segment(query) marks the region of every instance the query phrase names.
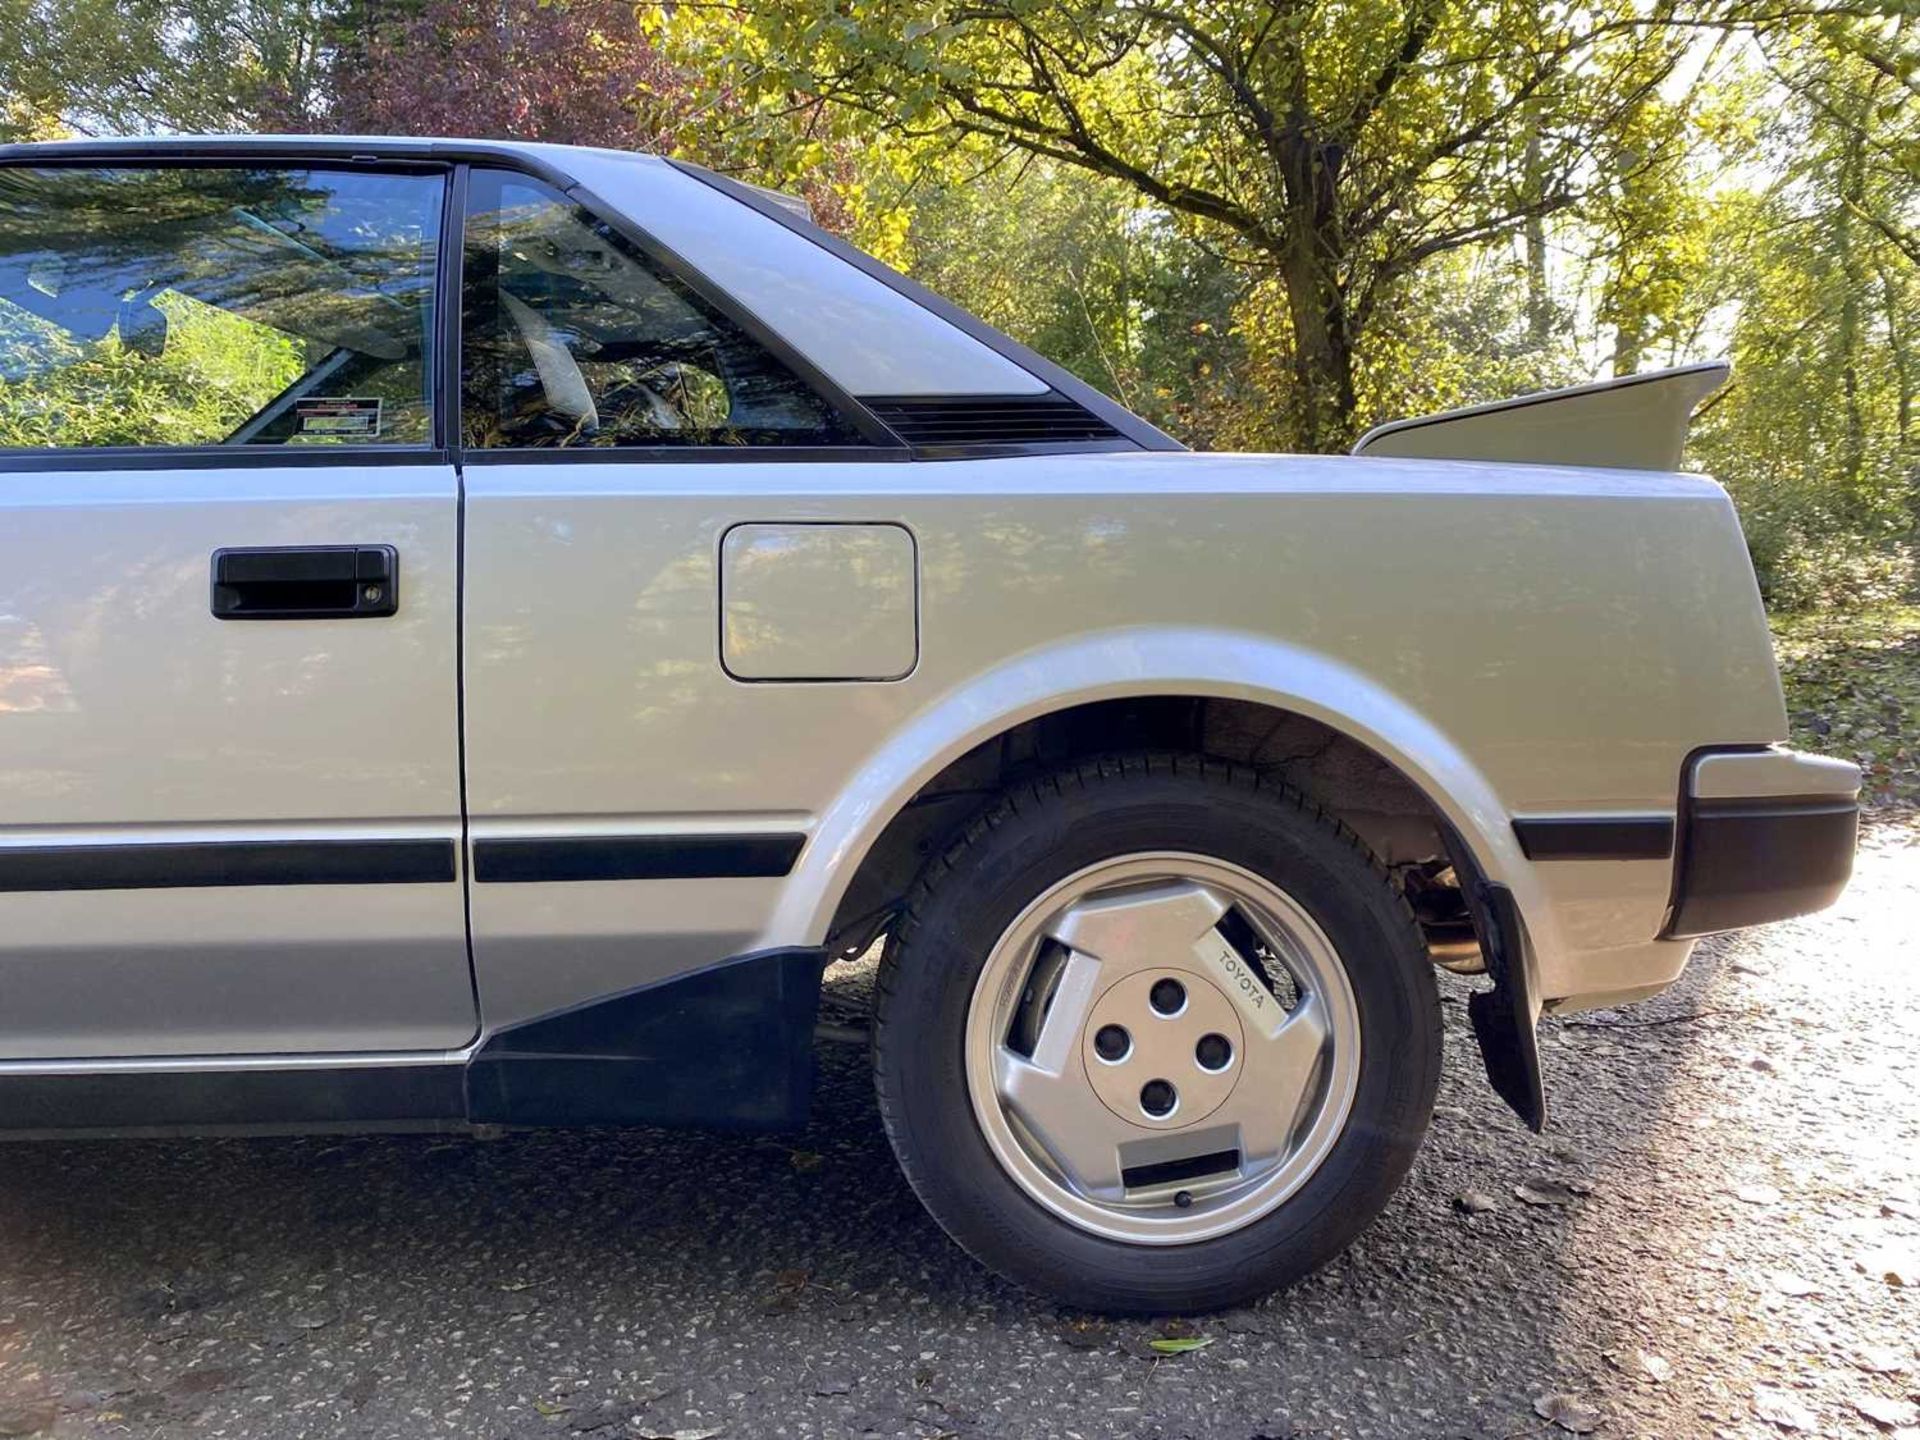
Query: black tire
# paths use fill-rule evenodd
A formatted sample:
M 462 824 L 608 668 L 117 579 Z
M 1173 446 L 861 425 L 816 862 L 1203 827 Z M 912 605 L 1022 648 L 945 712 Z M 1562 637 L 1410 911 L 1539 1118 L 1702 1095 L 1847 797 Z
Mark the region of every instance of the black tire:
M 978 1260 L 1008 1279 L 1072 1305 L 1110 1313 L 1193 1313 L 1249 1301 L 1303 1277 L 1341 1251 L 1383 1208 L 1405 1176 L 1429 1122 L 1439 1072 L 1441 1026 L 1433 972 L 1412 913 L 1358 837 L 1293 790 L 1221 761 L 1188 755 L 1130 754 L 1095 759 L 1004 792 L 921 874 L 879 970 L 874 1055 L 880 1114 L 908 1182 L 948 1234 Z M 1180 850 L 1217 857 L 1267 877 L 1308 910 L 1333 943 L 1349 976 L 1360 1020 L 1361 1070 L 1349 1118 L 1330 1154 L 1300 1189 L 1274 1210 L 1233 1233 L 1184 1245 L 1129 1244 L 1095 1235 L 1053 1215 L 1029 1197 L 995 1160 L 972 1111 L 963 1061 L 966 1018 L 977 977 L 997 939 L 1035 897 L 1069 875 L 1114 856 L 1149 850 Z

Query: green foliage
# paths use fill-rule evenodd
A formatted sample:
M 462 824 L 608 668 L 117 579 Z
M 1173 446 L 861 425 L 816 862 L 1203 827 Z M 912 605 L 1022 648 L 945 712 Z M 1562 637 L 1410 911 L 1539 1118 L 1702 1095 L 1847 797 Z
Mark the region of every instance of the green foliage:
M 1675 301 L 1676 314 L 1732 310 L 1730 338 L 1737 380 L 1696 422 L 1693 458 L 1726 484 L 1739 503 L 1763 589 L 1776 607 L 1786 609 L 1869 603 L 1912 586 L 1915 527 L 1920 521 L 1920 436 L 1912 413 L 1920 385 L 1920 271 L 1909 235 L 1920 203 L 1920 108 L 1912 87 L 1862 53 L 1859 32 L 1826 30 L 1771 38 L 1766 50 L 1774 82 L 1753 92 L 1754 104 L 1772 104 L 1727 151 L 1734 160 L 1757 169 L 1767 183 L 1724 196 L 1700 221 L 1699 259 L 1692 268 L 1694 296 Z
M 916 0 L 750 0 L 750 4 L 675 4 L 662 32 L 731 91 L 828 96 L 848 119 L 946 149 L 968 142 L 1037 155 L 1117 181 L 1273 289 L 1285 306 L 1264 315 L 1260 340 L 1285 367 L 1284 432 L 1300 448 L 1343 448 L 1361 423 L 1357 367 L 1375 317 L 1436 257 L 1509 239 L 1546 216 L 1576 210 L 1599 175 L 1632 169 L 1645 137 L 1636 129 L 1692 32 L 1673 5 L 1605 0 L 1569 11 L 1524 0 L 1307 0 L 1285 6 L 1242 0 L 1167 7 L 1145 0 L 993 0 L 930 13 Z
M 961 8 L 904 0 L 684 0 L 627 11 L 617 0 L 524 0 L 476 9 L 440 0 L 0 0 L 0 135 L 42 138 L 61 130 L 367 125 L 523 134 L 530 125 L 605 144 L 648 143 L 808 197 L 822 221 L 1057 360 L 1187 442 L 1210 447 L 1338 449 L 1378 421 L 1656 365 L 1730 353 L 1737 379 L 1698 419 L 1689 462 L 1723 480 L 1739 504 L 1764 592 L 1777 609 L 1856 604 L 1911 587 L 1920 532 L 1920 18 L 1907 0 L 1343 0 L 977 0 Z M 170 353 L 149 382 L 155 415 L 209 403 Z M 85 408 L 87 367 L 75 368 L 60 403 Z M 105 346 L 87 365 L 141 365 Z
M 169 334 L 163 355 L 150 356 L 122 345 L 116 335 L 90 345 L 77 345 L 51 327 L 0 301 L 0 376 L 30 350 L 48 368 L 28 379 L 0 380 L 0 447 L 215 444 L 252 416 L 306 369 L 298 340 L 175 293 L 156 302 L 168 315 Z
M 1841 755 L 1859 762 L 1863 771 L 1862 800 L 1873 805 L 1920 806 L 1920 605 L 1880 605 L 1839 615 L 1799 615 L 1775 619 L 1775 637 L 1794 744 L 1816 752 Z
M 153 130 L 224 132 L 257 128 L 264 119 L 309 114 L 318 104 L 329 7 L 321 0 L 0 0 L 0 138 L 39 138 L 51 116 L 93 133 L 137 133 Z

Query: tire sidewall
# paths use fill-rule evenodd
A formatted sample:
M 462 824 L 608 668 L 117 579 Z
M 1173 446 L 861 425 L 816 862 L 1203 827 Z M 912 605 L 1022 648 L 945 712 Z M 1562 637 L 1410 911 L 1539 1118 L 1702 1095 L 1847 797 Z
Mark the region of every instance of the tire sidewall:
M 1303 1275 L 1342 1249 L 1388 1199 L 1407 1169 L 1429 1119 L 1438 1066 L 1438 995 L 1403 904 L 1357 842 L 1293 793 L 1214 766 L 1112 762 L 1012 794 L 917 891 L 883 999 L 875 1069 L 890 1133 L 911 1182 L 943 1226 L 972 1253 L 1008 1276 L 1094 1309 L 1200 1309 L 1251 1298 Z M 965 1035 L 976 984 L 997 941 L 1039 895 L 1091 865 L 1141 852 L 1189 852 L 1234 864 L 1270 880 L 1306 909 L 1327 935 L 1348 975 L 1359 1020 L 1361 1058 L 1355 1094 L 1342 1130 L 1321 1165 L 1278 1207 L 1226 1236 L 1176 1245 L 1131 1244 L 1094 1235 L 1053 1214 L 1023 1190 L 994 1157 L 975 1116 L 966 1075 Z

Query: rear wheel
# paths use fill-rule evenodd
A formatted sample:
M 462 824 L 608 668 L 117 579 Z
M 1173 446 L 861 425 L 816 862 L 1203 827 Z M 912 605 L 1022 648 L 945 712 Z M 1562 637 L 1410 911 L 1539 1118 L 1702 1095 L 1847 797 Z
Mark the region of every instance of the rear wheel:
M 1003 1275 L 1072 1303 L 1112 1311 L 1201 1310 L 1248 1299 L 1295 1279 L 1339 1251 L 1382 1207 L 1406 1172 L 1430 1114 L 1440 1055 L 1435 985 L 1410 912 L 1353 836 L 1289 790 L 1197 756 L 1112 756 L 1005 793 L 919 881 L 881 971 L 875 1054 L 881 1112 L 914 1189 L 958 1243 Z

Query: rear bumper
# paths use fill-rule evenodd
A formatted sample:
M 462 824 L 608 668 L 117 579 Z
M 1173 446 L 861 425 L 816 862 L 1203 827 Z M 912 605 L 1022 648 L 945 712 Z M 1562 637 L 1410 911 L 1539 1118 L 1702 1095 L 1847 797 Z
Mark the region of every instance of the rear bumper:
M 1662 938 L 1685 939 L 1802 915 L 1824 908 L 1840 896 L 1851 874 L 1857 832 L 1859 769 L 1848 762 L 1772 748 L 1758 750 L 1705 752 L 1691 758 L 1684 776 L 1680 801 L 1673 890 Z

